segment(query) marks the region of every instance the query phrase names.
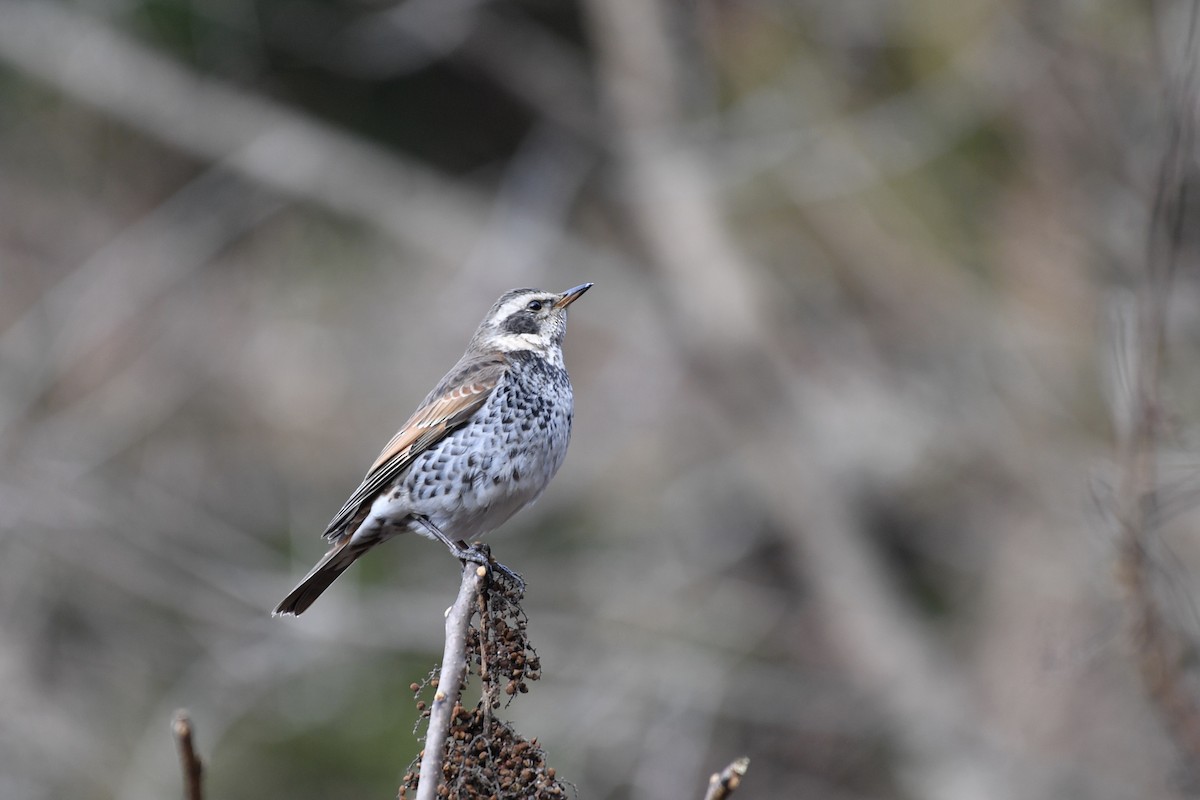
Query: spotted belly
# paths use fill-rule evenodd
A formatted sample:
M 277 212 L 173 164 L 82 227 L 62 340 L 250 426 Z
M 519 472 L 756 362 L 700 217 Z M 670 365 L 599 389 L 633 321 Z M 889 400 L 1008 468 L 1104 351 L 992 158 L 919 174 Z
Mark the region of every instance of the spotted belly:
M 548 419 L 527 429 L 502 423 L 503 417 L 478 419 L 451 434 L 416 459 L 389 495 L 378 499 L 370 514 L 401 524 L 406 515 L 424 516 L 450 538 L 469 539 L 480 537 L 501 525 L 540 495 L 562 463 L 569 434 L 569 416 L 559 419 Z M 425 534 L 423 527 L 408 525 L 410 530 Z

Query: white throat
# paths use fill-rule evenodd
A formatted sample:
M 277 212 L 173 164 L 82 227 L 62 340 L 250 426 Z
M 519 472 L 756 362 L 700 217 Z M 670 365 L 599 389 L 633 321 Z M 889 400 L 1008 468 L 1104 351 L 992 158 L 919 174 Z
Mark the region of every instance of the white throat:
M 563 366 L 563 360 L 561 349 L 548 344 L 541 335 L 529 333 L 522 334 L 510 333 L 504 333 L 493 336 L 492 343 L 500 352 L 526 351 L 535 352 L 558 366 Z

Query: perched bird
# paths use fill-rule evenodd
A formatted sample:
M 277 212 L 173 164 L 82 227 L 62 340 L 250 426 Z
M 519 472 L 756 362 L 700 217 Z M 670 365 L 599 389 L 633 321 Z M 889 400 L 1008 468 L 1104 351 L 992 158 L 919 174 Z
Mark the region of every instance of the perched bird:
M 367 550 L 399 533 L 413 532 L 442 541 L 459 558 L 478 561 L 480 556 L 463 541 L 493 531 L 540 495 L 563 462 L 569 440 L 573 414 L 573 394 L 562 353 L 568 307 L 593 285 L 586 283 L 559 294 L 532 289 L 514 289 L 501 296 L 485 316 L 460 359 L 389 442 L 323 534 L 333 546 L 303 580 L 275 609 L 274 614 L 301 614 L 331 583 Z

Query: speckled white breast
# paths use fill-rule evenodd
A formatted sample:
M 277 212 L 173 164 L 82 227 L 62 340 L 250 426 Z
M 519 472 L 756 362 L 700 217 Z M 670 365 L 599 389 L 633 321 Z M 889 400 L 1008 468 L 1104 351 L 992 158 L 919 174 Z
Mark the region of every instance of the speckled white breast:
M 427 534 L 422 527 L 411 524 L 411 514 L 424 516 L 450 538 L 471 540 L 492 531 L 540 495 L 564 461 L 570 435 L 574 399 L 566 370 L 531 354 L 515 353 L 508 372 L 472 419 L 416 458 L 392 492 L 385 493 L 374 502 L 365 526 L 385 535 L 406 530 Z M 377 531 L 380 523 L 394 531 Z

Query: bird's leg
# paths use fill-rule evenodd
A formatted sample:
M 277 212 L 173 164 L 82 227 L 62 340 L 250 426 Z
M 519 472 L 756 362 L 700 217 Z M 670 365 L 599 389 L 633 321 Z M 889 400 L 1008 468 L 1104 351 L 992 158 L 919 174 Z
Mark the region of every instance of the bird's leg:
M 481 565 L 499 572 L 516 585 L 521 593 L 524 593 L 526 585 L 522 577 L 516 572 L 491 558 L 490 549 L 485 545 L 479 542 L 469 546 L 462 540 L 453 540 L 443 532 L 427 518 L 422 516 L 412 516 L 413 520 L 433 536 L 446 545 L 453 555 L 460 560 Z
M 456 558 L 487 566 L 488 562 L 487 556 L 476 553 L 471 553 L 471 549 L 461 540 L 452 540 L 425 516 L 413 515 L 412 519 L 432 536 L 442 542 Z

